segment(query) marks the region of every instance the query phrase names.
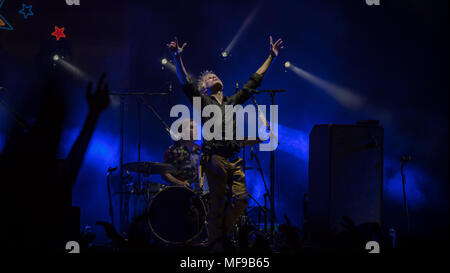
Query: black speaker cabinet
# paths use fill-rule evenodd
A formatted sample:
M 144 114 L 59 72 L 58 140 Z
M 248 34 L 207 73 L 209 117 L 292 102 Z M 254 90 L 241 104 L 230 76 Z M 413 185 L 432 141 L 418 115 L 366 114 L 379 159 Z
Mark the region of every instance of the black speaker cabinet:
M 381 227 L 381 204 L 383 171 L 383 128 L 376 122 L 359 122 L 354 125 L 339 125 L 335 124 L 325 125 L 315 125 L 310 133 L 309 156 L 308 199 L 308 207 L 305 217 L 310 234 L 310 242 L 314 245 L 327 247 L 329 236 L 343 230 L 342 223 L 343 216 L 348 216 L 356 226 L 363 223 L 378 223 Z

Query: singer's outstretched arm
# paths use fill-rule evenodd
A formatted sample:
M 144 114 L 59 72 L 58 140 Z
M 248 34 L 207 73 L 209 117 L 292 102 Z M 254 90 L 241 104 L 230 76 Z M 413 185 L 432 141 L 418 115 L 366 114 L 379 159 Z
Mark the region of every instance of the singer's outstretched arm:
M 262 76 L 267 72 L 271 65 L 273 61 L 278 55 L 280 49 L 285 48 L 282 46 L 281 45 L 283 41 L 280 37 L 274 44 L 273 41 L 272 36 L 269 37 L 270 45 L 270 54 L 269 56 L 263 64 L 256 72 L 258 74 Z
M 244 88 L 229 98 L 234 101 L 235 104 L 242 104 L 246 102 L 250 98 L 251 94 L 248 89 L 256 89 L 260 84 L 265 74 L 269 69 L 272 63 L 278 55 L 280 49 L 285 48 L 281 45 L 283 41 L 280 37 L 274 44 L 271 35 L 270 38 L 270 55 L 263 64 L 243 87 Z
M 181 56 L 181 52 L 182 54 L 184 48 L 188 43 L 184 43 L 180 48 L 177 37 L 175 37 L 173 41 L 168 44 L 167 45 L 172 56 L 176 67 L 178 79 L 183 87 L 184 92 L 188 98 L 190 103 L 192 103 L 194 97 L 202 97 L 201 93 L 191 82 L 191 80 L 188 75 L 185 68 Z
M 181 84 L 184 85 L 188 83 L 189 79 L 188 80 L 188 75 L 184 66 L 181 55 L 185 46 L 188 44 L 184 43 L 180 48 L 177 37 L 174 37 L 174 41 L 171 41 L 167 46 L 172 55 L 176 67 L 177 75 L 177 76 Z

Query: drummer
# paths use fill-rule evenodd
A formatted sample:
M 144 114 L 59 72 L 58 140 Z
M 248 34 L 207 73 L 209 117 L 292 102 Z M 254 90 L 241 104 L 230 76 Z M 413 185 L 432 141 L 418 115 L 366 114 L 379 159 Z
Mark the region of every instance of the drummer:
M 169 183 L 175 186 L 185 186 L 190 187 L 197 191 L 199 189 L 199 175 L 198 170 L 200 154 L 200 146 L 196 144 L 193 137 L 197 132 L 197 127 L 195 123 L 192 119 L 187 119 L 182 122 L 189 123 L 190 135 L 192 136 L 187 140 L 181 139 L 177 141 L 166 150 L 164 158 L 164 163 L 168 163 L 174 166 L 178 170 L 174 172 L 167 172 L 162 174 L 162 178 Z

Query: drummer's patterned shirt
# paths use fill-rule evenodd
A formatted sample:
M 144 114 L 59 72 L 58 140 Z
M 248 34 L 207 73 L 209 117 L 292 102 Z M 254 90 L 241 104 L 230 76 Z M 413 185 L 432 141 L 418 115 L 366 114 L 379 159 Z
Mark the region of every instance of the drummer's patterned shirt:
M 166 150 L 164 159 L 164 163 L 168 163 L 173 165 L 178 171 L 171 173 L 175 178 L 182 180 L 187 180 L 191 184 L 193 183 L 198 184 L 198 166 L 200 154 L 200 146 L 194 143 L 191 152 L 187 147 L 183 145 L 178 141 L 173 144 Z

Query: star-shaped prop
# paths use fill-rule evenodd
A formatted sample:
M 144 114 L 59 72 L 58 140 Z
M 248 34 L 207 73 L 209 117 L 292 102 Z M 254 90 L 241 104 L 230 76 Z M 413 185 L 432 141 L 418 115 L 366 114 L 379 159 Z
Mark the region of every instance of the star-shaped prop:
M 27 5 L 23 3 L 22 5 L 22 9 L 18 12 L 24 16 L 24 19 L 27 19 L 29 15 L 30 16 L 33 16 L 34 14 L 31 9 L 32 9 L 32 5 L 27 6 Z
M 0 14 L 0 29 L 11 30 L 13 30 L 13 27 L 8 23 L 4 17 Z M 0 0 L 0 8 L 1 8 L 4 2 L 4 0 Z
M 60 28 L 59 29 L 56 25 L 55 27 L 55 30 L 51 35 L 56 37 L 56 40 L 59 40 L 61 38 L 66 38 L 66 35 L 64 33 L 64 27 Z

